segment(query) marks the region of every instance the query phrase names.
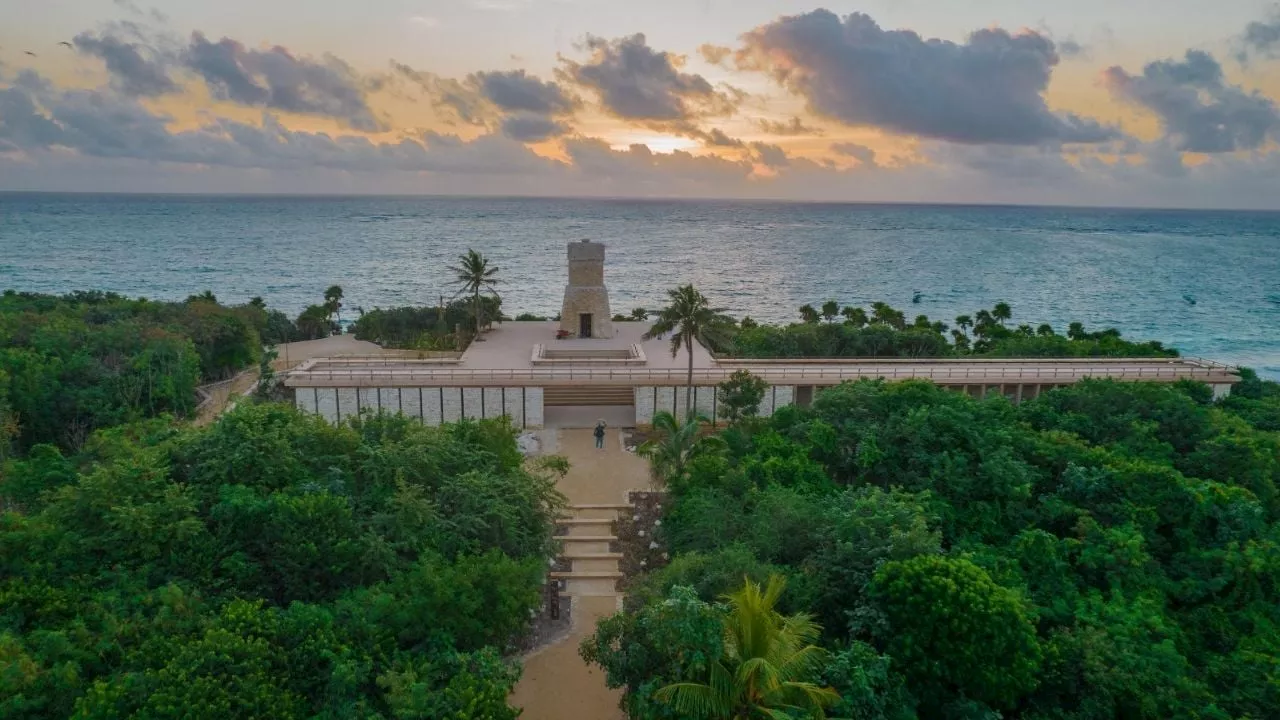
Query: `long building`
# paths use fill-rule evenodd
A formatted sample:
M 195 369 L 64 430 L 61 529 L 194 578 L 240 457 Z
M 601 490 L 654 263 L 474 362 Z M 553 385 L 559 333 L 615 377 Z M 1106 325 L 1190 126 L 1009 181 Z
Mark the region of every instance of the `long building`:
M 643 339 L 648 323 L 612 322 L 604 275 L 605 247 L 583 240 L 567 245 L 568 278 L 560 321 L 505 323 L 486 333 L 461 355 L 420 359 L 382 356 L 314 358 L 287 374 L 285 384 L 294 389 L 297 406 L 336 422 L 368 410 L 400 412 L 429 424 L 508 416 L 518 428 L 590 426 L 600 419 L 621 426 L 648 426 L 656 412 L 667 410 L 680 417 L 692 409 L 715 419 L 718 415 L 716 386 L 736 371 L 745 368 L 771 384 L 760 412 L 767 416 L 786 404 L 808 405 L 817 389 L 860 378 L 921 379 L 980 397 L 1000 393 L 1019 403 L 1048 389 L 1088 378 L 1112 378 L 1124 381 L 1167 382 L 1190 379 L 1207 383 L 1221 397 L 1240 379 L 1229 366 L 1195 359 L 1070 359 L 1038 360 L 940 359 L 875 359 L 753 360 L 716 358 L 700 345 L 672 356 L 669 339 Z
M 682 351 L 673 359 L 667 340 L 642 340 L 645 323 L 616 323 L 613 339 L 556 339 L 560 324 L 553 322 L 504 323 L 457 358 L 349 357 L 310 359 L 288 374 L 285 384 L 294 389 L 297 406 L 336 421 L 369 409 L 402 412 L 429 424 L 508 415 L 519 428 L 588 425 L 600 418 L 614 424 L 647 425 L 656 411 L 667 410 L 682 416 L 691 406 L 711 418 L 717 415 L 716 385 L 737 370 L 746 369 L 770 383 L 762 411 L 765 416 L 786 403 L 808 405 L 817 389 L 861 378 L 921 379 L 976 396 L 1002 394 L 1016 402 L 1085 378 L 1111 378 L 1123 381 L 1166 382 L 1189 379 L 1209 384 L 1217 397 L 1225 395 L 1239 378 L 1231 367 L 1197 359 L 1057 359 L 1051 360 L 911 359 L 761 361 L 713 358 L 701 345 L 694 348 L 693 391 L 688 392 L 688 356 Z

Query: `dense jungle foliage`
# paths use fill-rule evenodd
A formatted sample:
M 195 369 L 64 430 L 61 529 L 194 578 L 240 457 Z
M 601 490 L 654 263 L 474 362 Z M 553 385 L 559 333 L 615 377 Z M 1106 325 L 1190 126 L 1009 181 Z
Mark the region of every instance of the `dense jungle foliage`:
M 362 313 L 354 324 L 353 331 L 357 339 L 373 342 L 388 348 L 426 350 L 453 350 L 459 348 L 458 330 L 465 336 L 474 335 L 475 319 L 474 301 L 471 297 L 450 301 L 442 310 L 438 307 L 401 307 L 384 309 L 378 308 Z M 498 298 L 491 296 L 480 296 L 482 317 L 501 318 L 501 304 Z
M 814 717 L 794 708 L 824 706 L 828 716 L 865 720 L 927 718 L 1070 720 L 1191 718 L 1232 719 L 1280 717 L 1280 415 L 1280 387 L 1246 371 L 1235 395 L 1215 404 L 1206 385 L 1086 381 L 1014 406 L 1003 398 L 978 400 L 919 381 L 847 383 L 819 394 L 811 408 L 787 407 L 766 421 L 744 412 L 730 429 L 691 442 L 681 433 L 654 439 L 669 494 L 658 534 L 671 563 L 642 577 L 629 591 L 628 610 L 605 621 L 583 647 L 583 656 L 603 667 L 632 718 L 739 717 L 726 708 L 769 708 L 784 717 Z M 744 578 L 763 585 L 776 576 L 787 581 L 776 611 L 744 624 L 740 604 Z M 731 640 L 743 634 L 771 638 L 774 652 L 749 661 Z M 807 639 L 794 633 L 808 622 L 821 627 L 803 662 L 788 660 Z M 732 389 L 739 397 L 754 394 L 740 379 Z M 815 693 L 833 689 L 839 701 Z
M 197 384 L 226 378 L 258 361 L 264 332 L 269 332 L 273 315 L 259 300 L 237 307 L 224 307 L 210 294 L 194 296 L 181 303 L 126 298 L 111 293 L 83 292 L 60 296 L 9 292 L 0 295 L 0 460 L 11 450 L 23 451 L 39 443 L 54 443 L 66 449 L 79 448 L 94 430 L 165 413 L 183 415 L 195 408 Z
M 909 322 L 904 313 L 883 303 L 874 303 L 870 310 L 829 302 L 816 309 L 808 304 L 800 308 L 801 322 L 783 326 L 757 324 L 748 317 L 739 322 L 713 350 L 724 355 L 749 358 L 820 357 L 955 357 L 976 356 L 999 357 L 1150 357 L 1177 356 L 1176 352 L 1157 342 L 1133 342 L 1122 339 L 1120 333 L 1113 329 L 1090 333 L 1079 323 L 1071 323 L 1063 335 L 1049 325 L 1012 325 L 1013 310 L 1005 303 L 998 303 L 994 308 L 956 317 L 953 326 L 921 315 Z
M 539 605 L 554 521 L 562 502 L 550 472 L 525 470 L 510 425 L 489 420 L 429 429 L 402 417 L 366 417 L 339 428 L 283 405 L 249 403 L 202 430 L 183 427 L 161 418 L 99 432 L 75 455 L 44 444 L 2 468 L 0 528 L 0 718 L 515 718 L 506 698 L 520 671 L 506 659 Z

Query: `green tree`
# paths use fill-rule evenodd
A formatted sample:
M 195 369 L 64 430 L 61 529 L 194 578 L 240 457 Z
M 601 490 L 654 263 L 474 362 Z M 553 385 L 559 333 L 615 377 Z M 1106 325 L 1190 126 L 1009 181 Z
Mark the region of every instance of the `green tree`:
M 831 323 L 840 315 L 840 307 L 837 301 L 833 300 L 828 300 L 821 305 L 821 313 L 822 317 L 826 322 Z
M 656 475 L 668 481 L 677 480 L 683 477 L 687 464 L 700 453 L 717 452 L 724 443 L 718 438 L 699 439 L 704 426 L 711 423 L 705 415 L 691 413 L 683 423 L 679 422 L 671 412 L 659 411 L 652 419 L 654 437 L 641 445 L 637 450 L 637 454 L 650 460 Z
M 1002 302 L 998 302 L 993 308 L 991 312 L 992 317 L 1002 325 L 1012 317 L 1012 312 L 1009 304 Z
M 865 310 L 859 307 L 845 306 L 841 312 L 842 316 L 846 319 L 845 323 L 859 329 L 867 324 L 868 320 Z
M 302 338 L 307 340 L 324 338 L 330 335 L 332 331 L 332 324 L 329 319 L 330 313 L 324 305 L 310 305 L 298 317 L 295 324 Z
M 328 288 L 324 294 L 324 302 L 323 306 L 328 313 L 327 318 L 334 326 L 338 326 L 341 321 L 341 316 L 342 300 L 344 296 L 342 288 L 336 284 Z
M 649 313 L 645 308 L 634 308 L 629 315 L 630 319 L 636 321 L 643 321 L 648 319 Z
M 940 708 L 957 694 L 997 707 L 1009 707 L 1035 687 L 1042 653 L 1028 606 L 1017 594 L 994 583 L 986 572 L 968 560 L 926 554 L 908 560 L 886 563 L 875 575 L 870 590 L 888 620 L 881 639 L 928 707 Z
M 643 337 L 647 340 L 671 333 L 671 352 L 674 359 L 682 346 L 688 355 L 687 390 L 692 398 L 694 355 L 694 342 L 713 347 L 726 341 L 730 336 L 733 321 L 725 315 L 723 309 L 711 307 L 706 297 L 690 284 L 668 291 L 670 304 L 658 312 L 657 320 Z
M 814 324 L 818 323 L 820 316 L 820 312 L 810 304 L 806 304 L 799 307 L 799 312 L 802 322 L 806 324 Z
M 736 371 L 726 380 L 718 385 L 718 414 L 730 423 L 735 424 L 758 415 L 760 405 L 764 398 L 768 385 L 766 381 L 752 374 L 747 370 L 741 369 Z
M 469 249 L 466 254 L 459 257 L 458 264 L 448 269 L 455 274 L 455 282 L 460 288 L 460 292 L 471 295 L 473 302 L 475 331 L 477 340 L 483 327 L 481 295 L 487 293 L 497 298 L 495 288 L 499 281 L 496 276 L 499 271 L 497 266 L 490 266 L 488 259 L 473 249 Z
M 726 597 L 730 610 L 724 621 L 724 651 L 721 657 L 712 662 L 705 682 L 677 682 L 658 689 L 654 698 L 669 704 L 679 712 L 710 720 L 747 720 L 764 717 L 785 717 L 797 713 L 814 718 L 825 718 L 825 709 L 841 699 L 833 689 L 821 687 L 815 683 L 826 659 L 826 652 L 815 644 L 821 629 L 805 614 L 785 616 L 774 609 L 785 587 L 785 579 L 776 575 L 771 577 L 763 590 L 757 583 L 747 581 L 742 588 Z

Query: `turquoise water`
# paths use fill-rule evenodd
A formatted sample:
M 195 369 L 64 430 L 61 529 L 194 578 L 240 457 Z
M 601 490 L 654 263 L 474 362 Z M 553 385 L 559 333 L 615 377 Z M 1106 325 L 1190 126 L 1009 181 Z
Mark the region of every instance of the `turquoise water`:
M 832 299 L 848 304 L 885 300 L 913 315 L 921 313 L 947 320 L 1003 300 L 1012 304 L 1017 322 L 1114 326 L 1131 338 L 1163 340 L 1189 354 L 1245 364 L 1280 378 L 1280 213 L 991 207 L 453 198 L 230 198 L 224 197 L 0 194 L 0 288 L 53 292 L 92 288 L 157 298 L 180 298 L 209 288 L 223 301 L 239 302 L 257 294 L 291 314 L 316 301 L 330 283 L 344 286 L 349 308 L 435 303 L 440 293 L 450 294 L 448 264 L 468 247 L 480 250 L 502 269 L 504 306 L 509 312 L 556 313 L 565 281 L 564 243 L 588 237 L 608 244 L 606 273 L 615 312 L 660 305 L 666 288 L 690 281 L 733 314 L 788 321 L 798 305 Z

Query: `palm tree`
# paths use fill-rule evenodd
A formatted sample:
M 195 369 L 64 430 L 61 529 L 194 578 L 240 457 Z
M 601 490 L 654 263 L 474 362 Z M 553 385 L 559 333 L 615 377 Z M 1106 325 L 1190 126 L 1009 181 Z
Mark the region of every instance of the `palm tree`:
M 1006 302 L 998 302 L 993 308 L 991 314 L 1002 326 L 1006 320 L 1010 319 L 1012 315 L 1011 308 Z
M 636 308 L 631 311 L 630 316 L 631 320 L 638 321 L 643 321 L 647 319 L 649 314 L 647 309 L 641 308 Z
M 976 318 L 974 328 L 976 336 L 984 337 L 990 333 L 990 328 L 996 324 L 994 317 L 988 310 L 979 310 L 976 314 Z
M 896 310 L 884 302 L 875 302 L 872 306 L 873 311 L 872 318 L 874 322 L 884 324 L 899 330 L 905 329 L 905 315 L 900 311 Z
M 657 475 L 666 480 L 682 477 L 689 461 L 700 455 L 724 450 L 723 440 L 716 436 L 699 439 L 699 433 L 704 425 L 711 424 L 706 415 L 690 413 L 684 423 L 680 423 L 672 413 L 660 410 L 653 417 L 652 421 L 655 437 L 642 444 L 637 450 L 637 454 L 648 459 Z
M 859 307 L 845 306 L 841 312 L 842 316 L 846 318 L 845 324 L 851 325 L 855 327 L 860 328 L 866 325 L 868 320 L 865 310 Z
M 325 301 L 323 306 L 328 312 L 331 323 L 336 316 L 336 322 L 340 324 L 341 319 L 340 312 L 342 305 L 341 301 L 344 296 L 343 289 L 339 286 L 335 285 L 329 287 L 324 294 Z
M 499 270 L 497 266 L 490 267 L 487 258 L 470 248 L 466 254 L 459 257 L 458 265 L 448 269 L 455 274 L 455 284 L 460 287 L 460 293 L 471 294 L 473 301 L 475 324 L 475 337 L 478 342 L 482 325 L 482 314 L 481 293 L 486 292 L 498 296 L 494 288 L 499 282 L 495 276 Z
M 1056 335 L 1051 325 L 1047 324 L 1042 324 L 1037 327 L 1036 331 L 1037 335 L 1042 336 L 1051 336 Z
M 646 341 L 671 332 L 671 352 L 673 358 L 677 357 L 682 346 L 689 353 L 687 387 L 691 396 L 693 383 L 693 346 L 695 341 L 705 346 L 712 345 L 728 340 L 733 320 L 724 314 L 724 309 L 710 307 L 709 300 L 691 285 L 685 285 L 667 292 L 672 304 L 658 312 L 657 320 L 643 337 Z
M 816 324 L 818 321 L 820 316 L 818 312 L 811 304 L 805 304 L 798 309 L 803 323 L 808 324 Z
M 666 686 L 655 692 L 655 699 L 669 705 L 678 713 L 716 720 L 746 720 L 793 717 L 824 718 L 826 708 L 841 700 L 832 688 L 823 688 L 805 679 L 816 675 L 826 660 L 826 652 L 815 644 L 821 628 L 806 614 L 783 616 L 774 608 L 786 584 L 780 575 L 772 575 L 763 591 L 759 584 L 747 580 L 742 589 L 725 597 L 731 608 L 724 622 L 724 654 L 711 665 L 707 683 L 682 682 Z
M 970 315 L 960 315 L 955 318 L 955 324 L 962 332 L 973 326 L 973 321 Z
M 821 316 L 829 323 L 834 322 L 835 318 L 839 316 L 840 310 L 839 304 L 834 300 L 829 300 L 821 305 Z

